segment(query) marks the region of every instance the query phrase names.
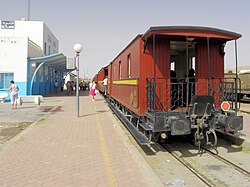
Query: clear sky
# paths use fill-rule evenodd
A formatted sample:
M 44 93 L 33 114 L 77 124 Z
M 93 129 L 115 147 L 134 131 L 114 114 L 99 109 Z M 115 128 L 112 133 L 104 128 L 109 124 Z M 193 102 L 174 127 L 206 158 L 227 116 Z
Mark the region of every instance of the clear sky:
M 79 43 L 83 45 L 83 51 L 80 55 L 80 75 L 83 76 L 87 74 L 91 77 L 98 72 L 100 68 L 113 60 L 127 45 L 138 34 L 144 33 L 152 26 L 188 25 L 213 27 L 228 30 L 242 34 L 242 38 L 238 42 L 238 61 L 240 66 L 245 66 L 250 65 L 249 61 L 250 57 L 250 20 L 250 0 L 152 0 L 61 0 L 30 0 L 30 20 L 37 21 L 44 21 L 45 23 L 59 40 L 59 50 L 69 57 L 74 56 L 73 47 L 75 43 Z M 28 0 L 0 0 L 0 20 L 19 20 L 24 17 L 28 18 Z M 226 67 L 231 68 L 235 67 L 234 46 L 234 42 L 229 42 L 226 47 Z

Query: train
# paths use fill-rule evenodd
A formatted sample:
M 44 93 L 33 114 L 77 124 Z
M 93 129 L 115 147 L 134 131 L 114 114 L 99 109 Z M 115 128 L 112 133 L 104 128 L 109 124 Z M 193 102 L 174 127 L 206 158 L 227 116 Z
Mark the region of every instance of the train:
M 250 70 L 246 70 L 248 71 L 241 71 L 237 73 L 237 75 L 231 71 L 226 72 L 225 74 L 225 78 L 230 82 L 230 81 L 234 81 L 238 80 L 239 83 L 237 84 L 239 85 L 238 92 L 238 101 L 243 102 L 250 102 Z
M 216 146 L 217 142 L 217 133 L 222 132 L 237 138 L 239 132 L 243 129 L 243 117 L 238 115 L 239 107 L 237 100 L 237 91 L 239 86 L 239 81 L 226 81 L 224 77 L 224 60 L 225 52 L 224 50 L 226 43 L 230 41 L 235 42 L 235 51 L 237 54 L 237 40 L 242 37 L 241 34 L 216 28 L 199 26 L 158 26 L 151 27 L 143 34 L 139 34 L 110 62 L 105 66 L 100 69 L 93 79 L 97 83 L 97 87 L 102 94 L 104 92 L 102 83 L 103 77 L 108 77 L 109 82 L 107 90 L 107 100 L 112 109 L 119 117 L 140 145 L 147 145 L 151 143 L 162 141 L 166 141 L 171 137 L 177 137 L 192 136 L 195 145 L 200 146 L 204 144 Z M 235 63 L 237 67 L 237 58 Z

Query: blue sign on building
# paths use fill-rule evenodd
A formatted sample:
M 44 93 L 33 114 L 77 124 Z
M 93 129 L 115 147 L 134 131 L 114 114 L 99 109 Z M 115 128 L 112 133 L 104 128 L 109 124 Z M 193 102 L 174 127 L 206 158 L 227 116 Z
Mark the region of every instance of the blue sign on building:
M 13 21 L 1 21 L 1 29 L 15 29 L 15 22 Z

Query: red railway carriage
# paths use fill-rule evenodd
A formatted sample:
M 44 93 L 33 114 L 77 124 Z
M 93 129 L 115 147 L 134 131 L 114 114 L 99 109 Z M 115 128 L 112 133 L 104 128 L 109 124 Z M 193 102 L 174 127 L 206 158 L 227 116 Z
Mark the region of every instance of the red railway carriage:
M 143 103 L 139 99 L 139 94 L 144 92 L 142 90 L 139 92 L 140 63 L 140 49 L 142 49 L 141 35 L 139 35 L 131 42 L 127 48 L 114 59 L 110 65 L 109 70 L 110 76 L 109 80 L 111 80 L 110 89 L 109 89 L 111 97 L 132 111 L 139 115 L 145 114 L 145 104 L 143 109 L 140 104 Z
M 227 41 L 236 40 L 242 36 L 233 32 L 207 27 L 185 26 L 163 26 L 161 27 L 151 27 L 145 34 L 137 36 L 106 68 L 110 82 L 109 89 L 110 98 L 114 104 L 120 110 L 125 112 L 125 116 L 137 119 L 129 121 L 136 121 L 136 128 L 141 130 L 151 139 L 166 138 L 168 134 L 175 135 L 184 135 L 191 134 L 193 129 L 195 130 L 195 138 L 196 142 L 200 143 L 202 139 L 210 133 L 214 135 L 214 140 L 216 140 L 216 135 L 214 129 L 221 129 L 232 132 L 235 132 L 242 129 L 242 117 L 237 115 L 238 106 L 236 101 L 237 95 L 237 82 L 225 82 L 223 78 L 224 76 L 224 48 Z M 232 112 L 229 114 L 221 110 L 220 106 L 223 101 L 229 102 Z
M 95 81 L 97 82 L 97 89 L 102 93 L 104 93 L 103 79 L 104 81 L 105 77 L 108 77 L 108 65 L 106 66 L 101 68 L 98 73 Z M 107 94 L 109 93 L 108 91 L 108 87 L 107 90 Z
M 98 82 L 98 74 L 96 74 L 92 79 L 92 81 L 97 82 Z

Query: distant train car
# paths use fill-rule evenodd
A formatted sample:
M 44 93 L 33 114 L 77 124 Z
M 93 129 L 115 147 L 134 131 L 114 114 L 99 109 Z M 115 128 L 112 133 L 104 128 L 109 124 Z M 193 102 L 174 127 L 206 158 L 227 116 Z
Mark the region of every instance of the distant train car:
M 108 65 L 106 66 L 101 68 L 97 75 L 97 80 L 96 78 L 97 83 L 97 87 L 100 92 L 103 93 L 105 92 L 104 88 L 103 81 L 107 76 L 108 78 Z M 108 91 L 108 87 L 106 88 L 107 90 L 107 94 L 109 93 Z
M 250 72 L 246 71 L 248 72 L 241 72 L 237 74 L 239 84 L 238 89 L 238 101 L 241 101 L 250 102 Z M 231 71 L 225 73 L 225 77 L 226 81 L 230 82 L 235 82 L 237 80 L 236 75 L 236 74 Z
M 92 81 L 96 82 L 97 84 L 98 80 L 98 74 L 96 74 L 92 79 Z
M 246 72 L 244 73 L 239 73 L 239 78 L 241 82 L 241 88 L 239 96 L 240 97 L 240 101 L 245 102 L 250 102 L 250 72 Z
M 145 34 L 140 34 L 106 67 L 109 79 L 109 97 L 111 105 L 126 123 L 128 128 L 140 144 L 146 144 L 152 141 L 164 140 L 171 136 L 183 136 L 193 134 L 195 142 L 199 146 L 204 139 L 211 145 L 216 145 L 217 142 L 216 129 L 228 132 L 233 135 L 243 128 L 243 120 L 242 116 L 237 116 L 238 107 L 235 94 L 237 87 L 237 81 L 232 83 L 225 82 L 224 77 L 224 48 L 227 42 L 233 40 L 235 41 L 242 36 L 236 33 L 219 29 L 206 27 L 186 26 L 163 26 L 159 27 L 151 27 Z

